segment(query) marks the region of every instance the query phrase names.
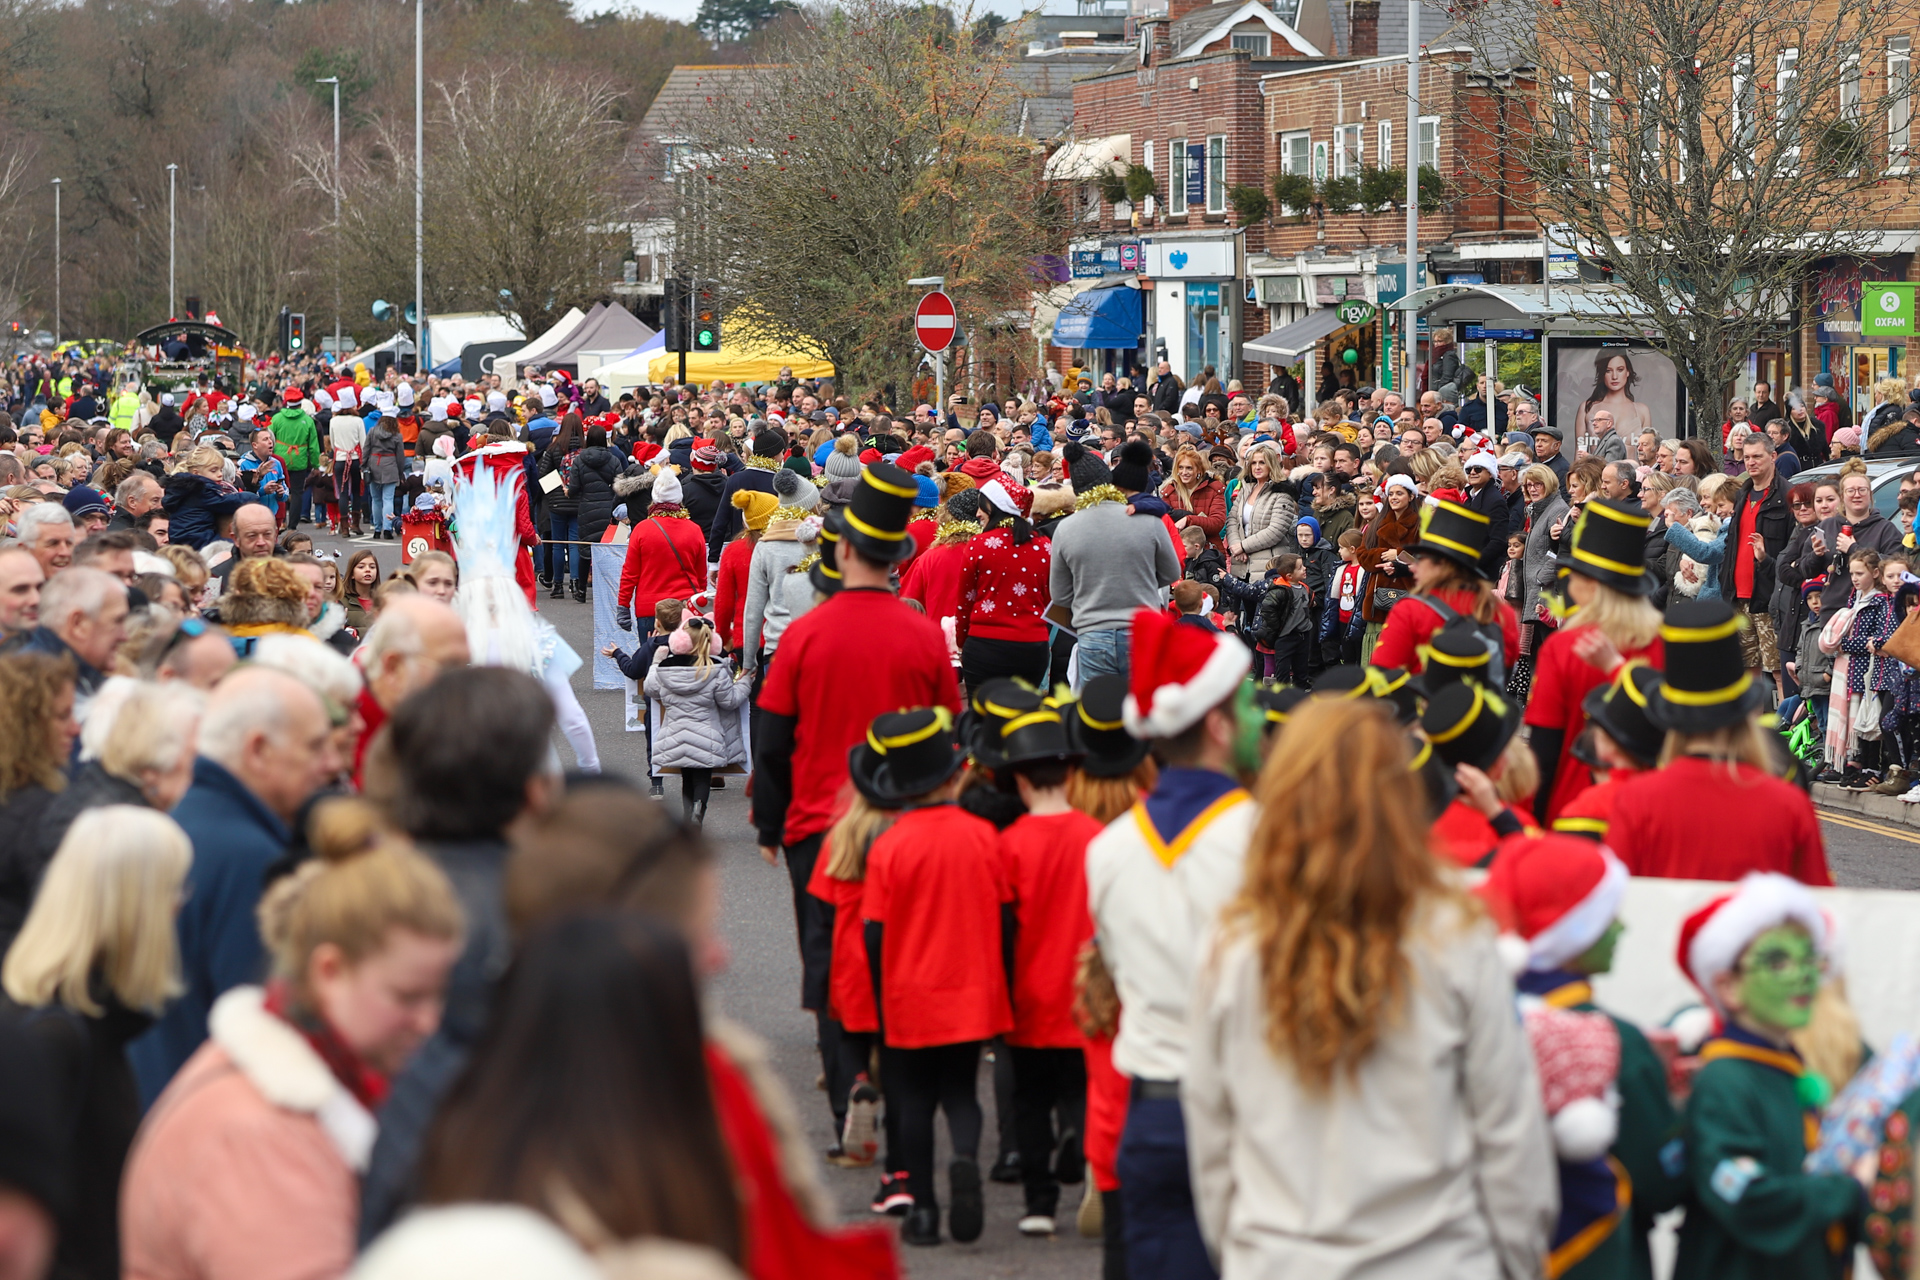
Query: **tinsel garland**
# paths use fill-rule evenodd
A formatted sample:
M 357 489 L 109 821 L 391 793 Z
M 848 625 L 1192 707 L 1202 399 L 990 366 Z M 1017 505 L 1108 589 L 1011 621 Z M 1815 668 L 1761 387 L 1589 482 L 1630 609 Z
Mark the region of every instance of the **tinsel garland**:
M 1075 512 L 1084 510 L 1092 506 L 1107 502 L 1126 504 L 1130 499 L 1113 484 L 1104 484 L 1095 487 L 1076 497 Z
M 949 545 L 966 540 L 982 531 L 983 527 L 979 522 L 970 520 L 950 520 L 940 523 L 937 527 L 934 541 L 936 545 Z
M 780 469 L 784 464 L 784 460 L 760 455 L 751 455 L 745 459 L 745 467 L 752 469 L 772 471 Z
M 663 517 L 689 519 L 689 514 L 683 505 L 653 504 L 649 507 L 648 518 Z

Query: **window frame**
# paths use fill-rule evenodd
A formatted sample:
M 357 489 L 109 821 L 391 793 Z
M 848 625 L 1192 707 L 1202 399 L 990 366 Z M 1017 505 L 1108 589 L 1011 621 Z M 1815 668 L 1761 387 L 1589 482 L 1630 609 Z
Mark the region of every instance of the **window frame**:
M 1773 112 L 1775 137 L 1787 174 L 1799 174 L 1802 148 L 1799 129 L 1801 81 L 1798 65 L 1801 50 L 1795 46 L 1781 50 L 1776 56 L 1775 103 Z
M 1910 37 L 1901 36 L 1889 38 L 1886 56 L 1888 173 L 1906 174 L 1911 168 L 1913 116 L 1912 50 Z
M 1168 216 L 1182 216 L 1188 212 L 1187 191 L 1187 141 L 1184 137 L 1169 140 L 1169 151 Z
M 1739 176 L 1750 176 L 1752 170 L 1740 160 L 1741 155 L 1751 156 L 1759 141 L 1759 108 L 1758 93 L 1752 61 L 1744 56 L 1736 61 L 1730 80 L 1729 114 L 1731 126 L 1729 141 L 1734 149 L 1733 169 Z
M 1335 178 L 1356 177 L 1364 165 L 1364 125 L 1360 123 L 1335 125 L 1332 154 Z M 1350 152 L 1348 146 L 1349 139 L 1353 145 Z
M 1596 185 L 1604 184 L 1612 173 L 1612 119 L 1613 79 L 1611 73 L 1597 72 L 1589 75 L 1588 90 L 1589 172 Z
M 1393 142 L 1393 120 L 1382 120 L 1377 122 L 1376 135 L 1376 166 L 1384 171 L 1392 167 Z
M 1228 135 L 1216 134 L 1207 136 L 1203 176 L 1203 207 L 1206 214 L 1225 214 L 1227 207 L 1227 187 Z
M 1267 59 L 1271 57 L 1272 32 L 1238 32 L 1230 33 L 1230 50 L 1247 52 L 1259 59 Z M 1241 41 L 1258 42 L 1252 44 L 1242 45 Z
M 1416 170 L 1430 165 L 1436 173 L 1440 173 L 1441 135 L 1441 117 L 1437 115 L 1423 115 L 1418 118 L 1419 135 L 1413 157 Z M 1431 162 L 1428 158 L 1429 146 L 1427 137 L 1431 131 Z

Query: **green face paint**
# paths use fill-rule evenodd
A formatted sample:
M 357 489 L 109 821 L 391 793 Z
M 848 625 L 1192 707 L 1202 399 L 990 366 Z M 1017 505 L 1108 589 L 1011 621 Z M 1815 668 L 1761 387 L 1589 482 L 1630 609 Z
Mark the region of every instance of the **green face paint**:
M 1780 926 L 1762 933 L 1747 949 L 1740 960 L 1738 993 L 1745 1017 L 1764 1029 L 1788 1032 L 1804 1028 L 1811 1019 L 1814 1000 L 1822 980 L 1822 968 L 1810 937 L 1797 926 Z
M 1611 971 L 1618 941 L 1624 932 L 1624 924 L 1616 918 L 1607 928 L 1599 939 L 1586 951 L 1569 963 L 1567 967 L 1571 971 L 1589 975 L 1603 974 Z
M 1257 775 L 1263 764 L 1262 744 L 1264 740 L 1265 716 L 1263 708 L 1256 701 L 1256 685 L 1251 679 L 1246 679 L 1239 687 L 1232 705 L 1237 727 L 1234 749 L 1236 770 L 1245 777 Z

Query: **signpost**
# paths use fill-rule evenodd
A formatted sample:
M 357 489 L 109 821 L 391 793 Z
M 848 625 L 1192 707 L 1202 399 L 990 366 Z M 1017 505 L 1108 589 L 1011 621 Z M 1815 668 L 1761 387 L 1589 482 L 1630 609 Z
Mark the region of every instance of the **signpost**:
M 1860 308 L 1862 339 L 1915 336 L 1915 284 L 1867 282 L 1863 284 Z
M 945 420 L 945 353 L 952 345 L 957 334 L 957 310 L 951 297 L 944 292 L 944 277 L 928 277 L 908 281 L 910 285 L 931 285 L 933 289 L 922 297 L 914 312 L 915 338 L 934 359 L 936 376 L 935 420 Z

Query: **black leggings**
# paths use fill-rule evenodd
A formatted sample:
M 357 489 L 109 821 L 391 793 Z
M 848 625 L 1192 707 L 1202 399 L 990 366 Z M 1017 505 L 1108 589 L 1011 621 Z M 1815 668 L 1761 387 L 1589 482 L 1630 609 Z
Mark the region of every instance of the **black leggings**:
M 1060 1186 L 1052 1166 L 1057 1139 L 1065 1139 L 1066 1133 L 1055 1134 L 1054 1112 L 1060 1110 L 1063 1130 L 1083 1133 L 1087 1088 L 1085 1057 L 1080 1049 L 1008 1047 L 1014 1075 L 1013 1107 L 1018 1138 L 1027 1213 L 1052 1217 L 1059 1206 Z
M 897 1129 L 901 1164 L 906 1171 L 916 1208 L 939 1208 L 934 1182 L 935 1145 L 934 1120 L 936 1109 L 945 1111 L 954 1158 L 977 1160 L 984 1119 L 976 1089 L 981 1042 L 970 1042 L 915 1049 L 882 1048 L 881 1057 L 887 1112 L 898 1114 Z
M 833 1045 L 832 1059 L 827 1063 L 828 1089 L 836 1120 L 836 1140 L 844 1129 L 845 1116 L 856 1076 L 872 1073 L 872 1052 L 878 1037 L 875 1033 L 849 1031 L 822 1012 L 818 1016 L 823 1046 L 831 1038 Z M 882 1129 L 884 1137 L 883 1167 L 890 1174 L 902 1172 L 898 1127 L 897 1108 L 889 1105 L 882 1108 Z
M 1037 687 L 1045 688 L 1052 654 L 1051 644 L 1047 641 L 1021 642 L 969 636 L 961 650 L 961 674 L 968 696 L 989 679 L 1001 677 L 1018 677 Z
M 709 799 L 714 769 L 706 768 L 681 767 L 681 795 L 685 817 L 691 821 L 697 808 L 703 812 Z

